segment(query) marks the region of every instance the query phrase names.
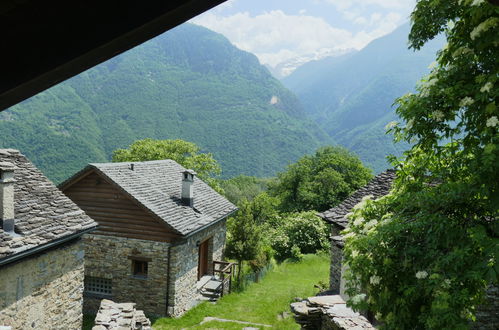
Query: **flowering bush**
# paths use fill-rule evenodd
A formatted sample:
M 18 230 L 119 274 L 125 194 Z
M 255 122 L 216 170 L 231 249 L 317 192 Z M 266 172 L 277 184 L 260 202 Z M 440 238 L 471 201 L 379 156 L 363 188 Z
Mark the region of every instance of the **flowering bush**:
M 498 59 L 499 7 L 483 0 L 440 1 L 434 0 L 419 0 L 412 15 L 413 26 L 409 38 L 411 47 L 418 49 L 440 32 L 446 33 L 448 43 L 438 54 L 437 62 L 429 75 L 417 87 L 417 93 L 406 95 L 397 100 L 397 112 L 405 124 L 389 124 L 386 129 L 394 133 L 395 139 L 409 142 L 412 146 L 401 159 L 392 159 L 398 169 L 397 178 L 392 193 L 376 201 L 365 199 L 350 214 L 350 228 L 345 231 L 345 260 L 349 266 L 347 277 L 348 294 L 352 297 L 349 302 L 355 309 L 371 309 L 388 329 L 426 328 L 433 329 L 451 329 L 466 328 L 474 318 L 476 308 L 482 303 L 487 285 L 498 282 L 499 234 L 499 176 L 498 93 L 499 65 Z

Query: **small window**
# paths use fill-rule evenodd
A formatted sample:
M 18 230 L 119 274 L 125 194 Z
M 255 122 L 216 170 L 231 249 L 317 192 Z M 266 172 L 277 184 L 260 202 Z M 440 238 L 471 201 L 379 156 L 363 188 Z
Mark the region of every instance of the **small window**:
M 112 293 L 112 281 L 109 279 L 94 277 L 85 277 L 85 292 L 89 293 L 98 294 L 102 294 L 111 295 Z
M 144 278 L 146 278 L 148 274 L 148 263 L 147 261 L 139 260 L 132 259 L 132 270 L 133 276 Z

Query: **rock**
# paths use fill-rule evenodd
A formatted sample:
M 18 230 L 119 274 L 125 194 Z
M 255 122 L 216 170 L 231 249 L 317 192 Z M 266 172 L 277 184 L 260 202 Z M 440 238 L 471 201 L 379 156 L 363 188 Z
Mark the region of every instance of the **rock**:
M 344 301 L 340 295 L 328 295 L 326 296 L 319 296 L 311 297 L 307 298 L 307 301 L 312 305 L 328 306 L 332 306 L 338 304 L 346 304 L 346 302 Z

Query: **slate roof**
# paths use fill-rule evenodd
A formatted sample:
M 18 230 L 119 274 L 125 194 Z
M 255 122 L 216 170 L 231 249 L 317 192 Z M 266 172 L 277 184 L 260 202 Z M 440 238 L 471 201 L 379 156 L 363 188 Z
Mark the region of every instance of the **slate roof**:
M 146 210 L 152 213 L 182 235 L 187 235 L 225 217 L 236 211 L 237 207 L 215 191 L 196 176 L 193 185 L 194 202 L 192 208 L 181 203 L 182 172 L 187 170 L 173 160 L 158 160 L 156 161 L 109 163 L 92 163 L 61 185 L 64 189 L 70 185 L 72 180 L 91 170 L 95 170 L 106 178 Z M 133 170 L 129 167 L 133 163 Z
M 0 162 L 7 162 L 15 165 L 14 179 L 16 180 L 14 188 L 15 231 L 17 235 L 8 234 L 0 227 L 0 262 L 5 258 L 24 252 L 37 247 L 42 247 L 44 244 L 54 242 L 69 236 L 97 226 L 95 222 L 89 217 L 75 204 L 68 198 L 23 155 L 19 151 L 12 149 L 0 149 Z
M 372 195 L 376 199 L 388 194 L 391 188 L 393 181 L 395 178 L 395 170 L 390 169 L 377 175 L 366 185 L 359 189 L 337 206 L 328 210 L 318 214 L 321 217 L 328 222 L 336 224 L 343 228 L 347 228 L 348 220 L 344 217 L 347 213 L 351 212 L 352 208 L 361 201 L 364 196 Z

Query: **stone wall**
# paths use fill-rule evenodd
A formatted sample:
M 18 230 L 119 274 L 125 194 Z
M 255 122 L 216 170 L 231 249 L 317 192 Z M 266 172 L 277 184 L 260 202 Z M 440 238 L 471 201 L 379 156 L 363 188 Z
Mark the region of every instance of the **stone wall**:
M 226 229 L 226 221 L 223 220 L 218 223 L 188 238 L 184 244 L 173 246 L 171 253 L 171 265 L 170 263 L 172 277 L 170 282 L 169 295 L 168 315 L 173 316 L 179 316 L 194 306 L 198 301 L 198 293 L 196 287 L 196 283 L 198 279 L 198 243 L 210 239 L 208 250 L 208 259 L 209 271 L 212 272 L 212 260 L 222 260 L 225 241 Z
M 111 279 L 112 295 L 90 293 L 84 292 L 84 313 L 96 313 L 103 298 L 111 299 L 118 302 L 133 302 L 148 315 L 165 315 L 166 309 L 168 258 L 169 243 L 134 239 L 90 234 L 84 236 L 85 248 L 85 276 L 97 278 Z M 148 273 L 146 278 L 133 277 L 132 261 L 133 256 L 148 260 Z
M 78 241 L 71 243 L 67 243 L 63 246 L 49 250 L 37 256 L 28 257 L 10 265 L 3 266 L 0 270 L 0 325 L 10 326 L 14 329 L 81 329 L 82 323 L 82 298 L 84 270 L 84 254 L 82 241 Z
M 331 253 L 330 276 L 330 289 L 334 294 L 338 294 L 340 291 L 341 276 L 342 266 L 342 249 L 340 233 L 342 229 L 333 223 L 331 226 Z
M 499 287 L 490 284 L 486 292 L 486 303 L 478 307 L 476 313 L 476 321 L 471 324 L 471 329 L 478 330 L 492 330 L 499 329 Z

